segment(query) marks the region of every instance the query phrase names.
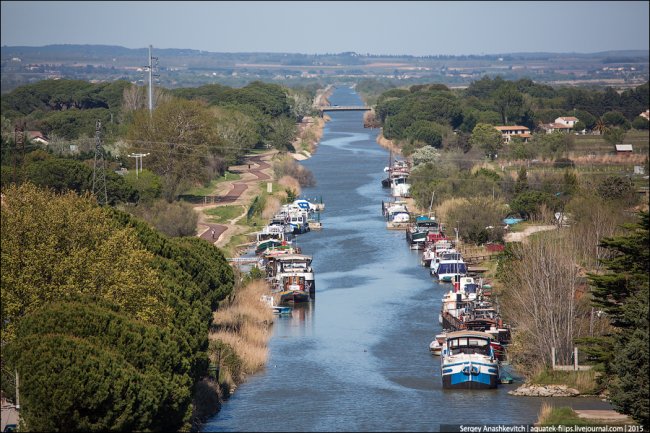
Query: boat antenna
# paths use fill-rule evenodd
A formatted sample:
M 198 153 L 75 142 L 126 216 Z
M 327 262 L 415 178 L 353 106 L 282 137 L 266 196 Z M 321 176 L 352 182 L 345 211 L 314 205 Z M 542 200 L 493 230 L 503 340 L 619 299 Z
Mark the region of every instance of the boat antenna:
M 429 217 L 431 217 L 432 209 L 433 199 L 434 201 L 435 189 L 432 193 L 429 209 Z

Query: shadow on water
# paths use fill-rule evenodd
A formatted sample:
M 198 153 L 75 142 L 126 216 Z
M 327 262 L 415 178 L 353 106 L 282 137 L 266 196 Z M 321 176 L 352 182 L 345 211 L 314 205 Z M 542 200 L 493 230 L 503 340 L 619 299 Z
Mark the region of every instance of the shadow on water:
M 298 242 L 304 253 L 312 255 L 316 278 L 316 299 L 312 304 L 296 308 L 292 316 L 277 319 L 274 325 L 267 368 L 241 385 L 219 413 L 204 426 L 205 431 L 437 431 L 440 424 L 522 424 L 535 422 L 542 399 L 510 396 L 507 392 L 517 385 L 505 385 L 490 391 L 451 391 L 442 389 L 439 359 L 430 355 L 428 347 L 434 336 L 441 331 L 438 321 L 442 295 L 451 286 L 433 282 L 427 270 L 419 265 L 419 253 L 407 248 L 403 231 L 387 231 L 379 206 L 389 193 L 380 183 L 389 153 L 376 143 L 377 130 L 364 129 L 361 112 L 332 112 L 318 149 L 312 158 L 302 163 L 314 173 L 318 185 L 303 191 L 305 197 L 322 197 L 326 207 L 321 219 L 325 229 L 300 236 Z M 362 105 L 358 95 L 348 88 L 337 88 L 329 101 L 341 105 Z M 567 404 L 563 399 L 554 399 L 553 405 Z M 586 404 L 594 405 L 593 399 L 581 399 Z

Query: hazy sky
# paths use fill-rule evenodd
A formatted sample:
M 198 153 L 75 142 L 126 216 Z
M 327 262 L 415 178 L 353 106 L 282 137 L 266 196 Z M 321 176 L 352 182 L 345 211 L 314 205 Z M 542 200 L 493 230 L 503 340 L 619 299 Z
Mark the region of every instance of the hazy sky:
M 347 51 L 376 54 L 492 54 L 518 52 L 574 52 L 583 53 L 623 49 L 649 49 L 649 1 L 473 2 L 310 2 L 130 2 L 1 1 L 1 45 L 94 44 L 117 45 L 129 48 L 144 48 L 151 44 L 156 48 L 186 48 L 217 52 L 337 53 Z

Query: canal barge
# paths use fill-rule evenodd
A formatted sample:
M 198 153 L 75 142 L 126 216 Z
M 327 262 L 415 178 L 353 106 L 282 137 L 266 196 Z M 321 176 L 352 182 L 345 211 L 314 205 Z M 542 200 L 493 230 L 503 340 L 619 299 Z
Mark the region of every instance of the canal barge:
M 442 348 L 441 362 L 442 378 L 442 384 L 444 389 L 487 389 L 496 388 L 499 381 L 499 362 L 490 343 L 492 338 L 488 333 L 473 331 L 457 331 L 446 334 L 445 341 Z

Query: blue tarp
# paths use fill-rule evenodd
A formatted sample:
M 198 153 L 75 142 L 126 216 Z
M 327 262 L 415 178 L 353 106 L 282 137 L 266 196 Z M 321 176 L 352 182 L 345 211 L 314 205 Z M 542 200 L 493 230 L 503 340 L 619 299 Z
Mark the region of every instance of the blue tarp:
M 512 218 L 506 218 L 502 220 L 504 224 L 513 225 L 522 221 L 524 220 L 520 218 L 514 218 L 510 217 Z

